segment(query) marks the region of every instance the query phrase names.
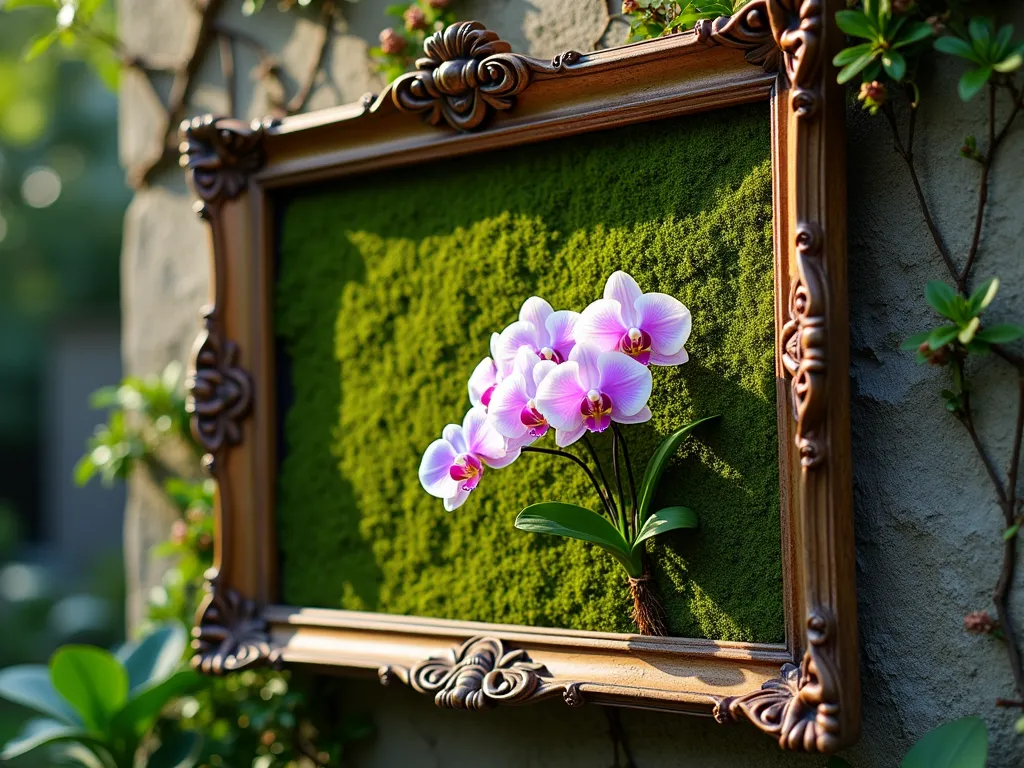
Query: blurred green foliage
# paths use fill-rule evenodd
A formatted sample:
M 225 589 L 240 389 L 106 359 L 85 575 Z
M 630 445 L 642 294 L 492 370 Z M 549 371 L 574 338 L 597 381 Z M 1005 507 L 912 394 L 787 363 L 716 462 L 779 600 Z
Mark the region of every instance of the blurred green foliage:
M 0 494 L 27 516 L 39 506 L 35 461 L 42 421 L 42 384 L 50 338 L 62 326 L 100 319 L 108 323 L 116 322 L 119 294 L 118 264 L 121 236 L 121 222 L 129 197 L 117 159 L 117 99 L 86 63 L 52 55 L 25 60 L 25 42 L 44 34 L 54 26 L 54 7 L 31 7 L 15 13 L 0 13 L 0 268 L 4 277 L 0 286 L 0 423 Z M 76 45 L 75 52 L 106 72 L 97 46 Z M 105 28 L 112 23 L 112 14 L 96 11 L 94 23 Z M 0 0 L 0 11 L 10 10 L 26 0 Z

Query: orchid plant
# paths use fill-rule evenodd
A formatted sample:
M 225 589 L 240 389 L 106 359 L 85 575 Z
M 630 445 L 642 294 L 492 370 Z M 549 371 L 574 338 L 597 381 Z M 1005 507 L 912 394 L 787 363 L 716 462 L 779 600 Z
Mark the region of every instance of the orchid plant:
M 643 293 L 634 278 L 619 270 L 608 278 L 603 296 L 580 313 L 555 309 L 541 297 L 530 297 L 521 307 L 518 320 L 490 338 L 490 355 L 478 364 L 467 382 L 471 406 L 461 425 L 449 424 L 423 454 L 418 479 L 426 492 L 442 500 L 447 511 L 458 509 L 478 487 L 486 470 L 506 467 L 528 452 L 556 455 L 574 463 L 590 479 L 599 501 L 598 511 L 552 500 L 525 507 L 514 523 L 521 530 L 592 542 L 615 558 L 628 575 L 634 616 L 640 634 L 665 635 L 664 614 L 650 585 L 645 541 L 665 532 L 698 526 L 695 512 L 679 505 L 652 511 L 655 490 L 672 455 L 695 428 L 717 417 L 696 420 L 668 436 L 650 459 L 640 483 L 636 483 L 621 425 L 644 423 L 653 417 L 648 404 L 653 385 L 650 366 L 675 366 L 689 360 L 685 346 L 691 331 L 691 313 L 677 298 L 661 293 Z M 611 431 L 611 484 L 589 435 Z M 537 442 L 553 432 L 555 447 L 537 446 Z M 578 442 L 584 446 L 586 458 L 566 449 Z

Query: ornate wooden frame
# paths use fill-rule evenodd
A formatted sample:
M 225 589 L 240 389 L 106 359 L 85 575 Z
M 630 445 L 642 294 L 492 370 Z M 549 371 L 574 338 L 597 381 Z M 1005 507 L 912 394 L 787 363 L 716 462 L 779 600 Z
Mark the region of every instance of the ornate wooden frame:
M 197 210 L 210 224 L 213 247 L 213 299 L 195 353 L 189 391 L 193 428 L 219 485 L 216 561 L 194 631 L 197 667 L 214 675 L 258 664 L 308 664 L 374 672 L 385 685 L 400 682 L 433 696 L 438 706 L 467 709 L 527 703 L 560 694 L 571 707 L 587 701 L 709 714 L 722 723 L 747 719 L 788 749 L 830 754 L 858 737 L 860 715 L 850 466 L 843 95 L 827 65 L 842 41 L 831 20 L 843 0 L 753 0 L 734 16 L 703 22 L 692 32 L 588 54 L 568 51 L 547 62 L 515 54 L 497 35 L 474 22 L 456 24 L 428 39 L 416 71 L 398 78 L 374 99 L 277 122 L 251 124 L 208 116 L 183 125 L 182 159 L 199 199 Z M 276 430 L 271 295 L 275 193 L 310 182 L 496 149 L 571 134 L 755 101 L 768 101 L 772 118 L 775 214 L 777 365 L 787 640 L 781 644 L 756 644 L 593 633 L 279 606 L 274 518 Z

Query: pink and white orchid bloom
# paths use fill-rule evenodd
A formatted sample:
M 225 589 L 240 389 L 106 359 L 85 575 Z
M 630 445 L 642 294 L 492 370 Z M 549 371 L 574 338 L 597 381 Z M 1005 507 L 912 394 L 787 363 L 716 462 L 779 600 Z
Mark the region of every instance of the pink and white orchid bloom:
M 490 342 L 491 356 L 483 359 L 476 367 L 470 377 L 468 383 L 469 397 L 472 405 L 487 408 L 494 390 L 504 377 L 511 372 L 512 366 L 510 362 L 500 367 L 496 363 L 499 334 L 493 332 Z
M 534 296 L 526 300 L 520 309 L 518 321 L 511 324 L 500 333 L 494 358 L 500 370 L 503 365 L 511 366 L 521 346 L 529 347 L 540 359 L 560 363 L 566 360 L 575 342 L 574 329 L 579 317 L 579 313 L 566 310 L 554 311 L 549 303 L 540 297 Z
M 472 490 L 477 487 L 486 467 L 500 468 L 512 463 L 519 455 L 519 449 L 506 450 L 506 440 L 495 430 L 483 407 L 474 407 L 467 412 L 462 425 L 450 424 L 445 427 L 441 438 L 431 443 L 424 453 L 418 472 L 420 482 L 425 491 L 431 495 L 443 499 L 445 509 L 450 512 L 462 505 Z
M 494 390 L 488 413 L 497 431 L 508 439 L 511 445 L 522 447 L 545 435 L 550 427 L 547 420 L 538 410 L 536 402 L 537 387 L 557 365 L 553 360 L 541 360 L 530 347 L 522 346 L 516 355 L 512 371 Z
M 689 358 L 684 346 L 691 332 L 691 313 L 677 298 L 661 293 L 643 293 L 634 279 L 624 271 L 617 271 L 609 277 L 604 290 L 604 298 L 593 302 L 583 311 L 575 329 L 576 340 L 594 345 L 603 351 L 621 351 L 642 364 L 667 366 L 685 363 Z
M 557 366 L 547 374 L 539 384 L 535 400 L 539 411 L 556 431 L 556 445 L 565 447 L 575 442 L 588 431 L 601 433 L 613 421 L 620 423 L 642 423 L 652 418 L 647 404 L 652 390 L 652 377 L 648 367 L 620 351 L 602 351 L 593 345 L 577 343 L 566 362 Z

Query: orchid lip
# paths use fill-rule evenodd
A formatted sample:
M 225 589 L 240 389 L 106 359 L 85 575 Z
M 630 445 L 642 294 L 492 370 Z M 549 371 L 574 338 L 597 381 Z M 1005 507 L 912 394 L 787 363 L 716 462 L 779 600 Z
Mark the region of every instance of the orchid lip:
M 541 359 L 546 360 L 553 361 L 558 364 L 564 362 L 564 359 L 558 351 L 550 347 L 544 347 L 539 350 L 538 355 Z
M 596 390 L 591 390 L 581 402 L 580 410 L 586 428 L 592 432 L 603 432 L 609 425 L 611 420 L 612 404 L 611 398 L 607 394 L 601 393 Z
M 545 417 L 537 410 L 535 402 L 532 398 L 527 403 L 520 412 L 520 420 L 523 425 L 528 428 L 530 435 L 534 437 L 542 437 L 547 431 L 549 426 Z
M 477 457 L 470 453 L 456 455 L 448 474 L 452 479 L 462 483 L 462 490 L 471 491 L 477 486 L 484 469 L 483 465 Z
M 496 384 L 491 386 L 484 391 L 480 398 L 480 402 L 485 408 L 489 407 L 490 401 L 497 386 Z
M 650 363 L 652 340 L 649 334 L 641 329 L 632 326 L 621 338 L 619 344 L 619 349 L 623 352 L 644 365 Z

